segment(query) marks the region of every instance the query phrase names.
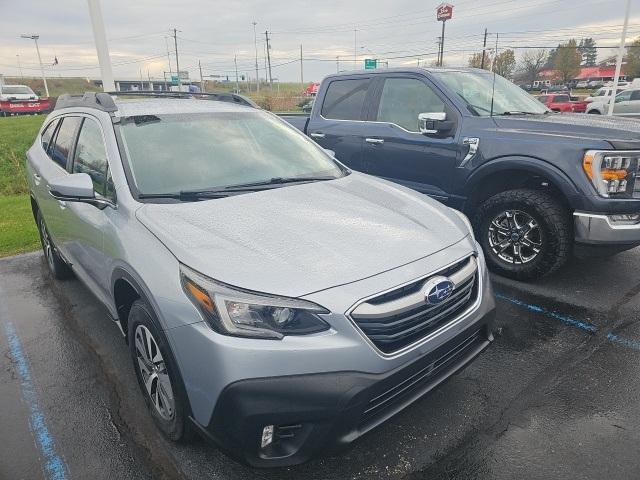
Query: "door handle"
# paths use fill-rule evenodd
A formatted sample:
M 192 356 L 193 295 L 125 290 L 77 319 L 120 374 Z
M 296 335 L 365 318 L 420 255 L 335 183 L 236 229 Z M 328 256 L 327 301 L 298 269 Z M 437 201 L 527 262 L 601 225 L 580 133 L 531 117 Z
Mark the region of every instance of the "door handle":
M 370 144 L 378 145 L 382 145 L 384 143 L 384 139 L 374 138 L 366 138 L 365 141 L 366 142 Z
M 309 134 L 311 135 L 310 136 L 314 138 L 325 138 L 325 134 L 320 132 L 314 132 Z

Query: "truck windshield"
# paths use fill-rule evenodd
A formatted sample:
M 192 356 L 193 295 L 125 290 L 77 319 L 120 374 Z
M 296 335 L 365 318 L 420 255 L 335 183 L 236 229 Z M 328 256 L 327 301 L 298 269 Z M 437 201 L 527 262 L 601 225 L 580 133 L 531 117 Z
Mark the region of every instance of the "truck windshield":
M 478 116 L 500 115 L 517 113 L 530 114 L 543 114 L 550 111 L 537 100 L 514 84 L 499 75 L 495 75 L 495 87 L 494 83 L 494 75 L 489 72 L 457 71 L 442 71 L 432 73 L 465 102 L 470 112 Z M 493 93 L 493 107 L 492 104 L 492 91 Z
M 19 94 L 34 95 L 34 93 L 29 87 L 25 86 L 14 86 L 6 85 L 2 87 L 1 88 L 1 92 L 4 94 L 8 95 L 15 94 Z
M 343 176 L 345 171 L 316 144 L 265 111 L 237 112 L 145 115 L 124 117 L 120 123 L 121 138 L 135 186 L 141 194 L 166 194 L 187 191 L 213 189 L 270 181 L 275 179 L 291 181 L 298 177 L 302 179 L 315 178 L 326 180 Z

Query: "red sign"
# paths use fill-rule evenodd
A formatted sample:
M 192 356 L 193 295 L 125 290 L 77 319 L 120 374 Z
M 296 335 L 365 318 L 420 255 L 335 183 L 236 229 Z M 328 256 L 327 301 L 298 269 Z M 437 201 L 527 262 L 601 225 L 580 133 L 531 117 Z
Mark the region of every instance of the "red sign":
M 453 6 L 449 4 L 443 3 L 444 4 L 440 4 L 437 8 L 437 20 L 440 21 L 444 21 L 449 20 L 452 18 L 453 12 Z
M 45 100 L 35 101 L 4 101 L 0 102 L 0 112 L 15 113 L 38 113 L 50 110 L 50 103 L 48 99 Z

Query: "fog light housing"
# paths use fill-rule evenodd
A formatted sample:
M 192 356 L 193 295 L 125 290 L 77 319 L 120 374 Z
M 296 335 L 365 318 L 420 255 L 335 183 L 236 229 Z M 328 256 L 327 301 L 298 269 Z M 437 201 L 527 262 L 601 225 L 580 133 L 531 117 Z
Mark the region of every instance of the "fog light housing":
M 268 425 L 263 428 L 261 440 L 261 448 L 265 448 L 273 442 L 274 430 L 274 425 Z
M 638 214 L 617 214 L 609 216 L 611 223 L 619 225 L 634 225 L 640 223 L 640 213 Z

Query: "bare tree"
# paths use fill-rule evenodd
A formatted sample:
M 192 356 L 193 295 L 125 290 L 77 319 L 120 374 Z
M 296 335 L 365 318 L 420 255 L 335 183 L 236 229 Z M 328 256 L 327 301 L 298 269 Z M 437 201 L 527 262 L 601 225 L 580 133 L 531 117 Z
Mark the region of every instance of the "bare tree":
M 563 83 L 566 83 L 576 77 L 580 71 L 580 67 L 582 60 L 582 56 L 578 49 L 576 39 L 571 39 L 566 43 L 558 46 L 557 53 L 554 62 L 554 67 L 561 77 Z
M 519 69 L 526 81 L 531 84 L 537 79 L 538 75 L 544 66 L 547 58 L 547 51 L 543 49 L 538 50 L 529 50 L 525 52 L 519 65 Z

